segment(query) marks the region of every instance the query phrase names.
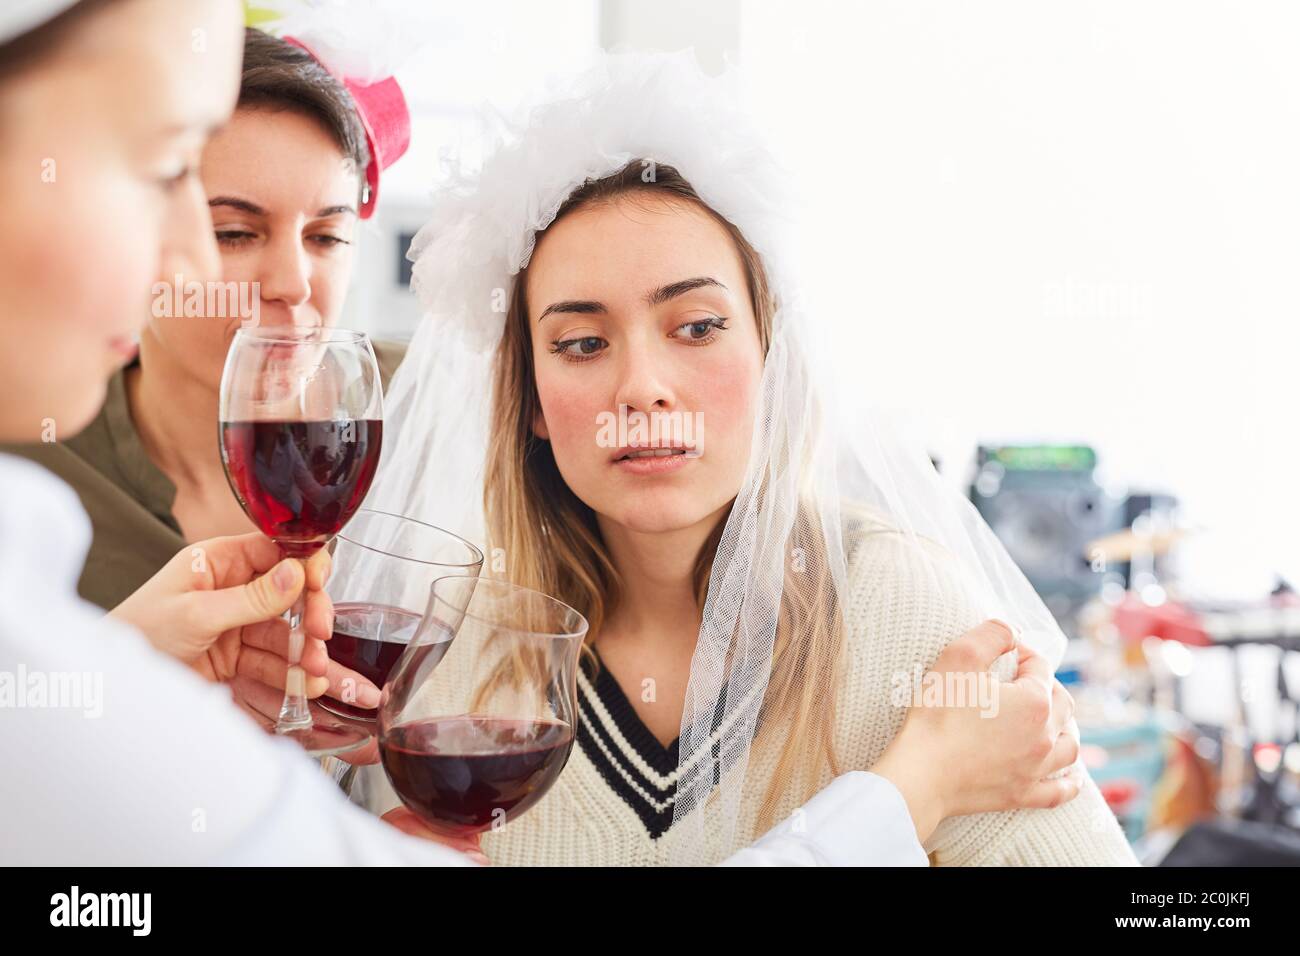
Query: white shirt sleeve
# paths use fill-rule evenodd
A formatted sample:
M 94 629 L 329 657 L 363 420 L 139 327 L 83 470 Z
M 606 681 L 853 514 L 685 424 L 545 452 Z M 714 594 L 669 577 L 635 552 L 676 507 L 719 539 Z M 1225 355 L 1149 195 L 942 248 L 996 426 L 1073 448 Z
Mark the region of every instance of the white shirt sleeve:
M 295 744 L 269 737 L 233 706 L 227 688 L 211 685 L 165 658 L 136 635 L 105 620 L 95 629 L 83 625 L 79 640 L 51 627 L 46 652 L 15 658 L 8 642 L 0 645 L 0 671 L 22 675 L 29 701 L 5 715 L 2 749 L 12 782 L 0 797 L 0 858 L 15 864 L 60 865 L 214 864 L 337 865 L 378 864 L 469 864 L 464 855 L 401 834 L 349 804 L 325 774 Z M 60 679 L 66 687 L 84 681 L 80 708 L 33 704 L 31 690 L 43 681 L 49 691 Z
M 76 597 L 74 588 L 90 530 L 73 492 L 42 470 L 0 454 L 0 682 L 0 756 L 7 781 L 0 789 L 0 860 L 11 865 L 270 864 L 283 865 L 431 864 L 474 865 L 466 856 L 441 846 L 404 835 L 347 802 L 320 768 L 295 743 L 269 737 L 232 703 L 228 687 L 212 684 L 158 652 L 138 634 Z
M 928 866 L 928 859 L 920 844 L 907 805 L 896 787 L 888 780 L 871 772 L 854 771 L 842 774 L 788 818 L 751 845 L 739 851 L 720 864 L 724 866 Z

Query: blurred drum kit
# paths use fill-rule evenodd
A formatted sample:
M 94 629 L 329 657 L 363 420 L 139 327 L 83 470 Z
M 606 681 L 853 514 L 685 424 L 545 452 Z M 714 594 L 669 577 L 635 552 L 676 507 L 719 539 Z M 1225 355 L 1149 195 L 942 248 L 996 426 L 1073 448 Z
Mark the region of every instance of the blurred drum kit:
M 1193 532 L 1179 520 L 1177 499 L 1161 494 L 1108 495 L 1095 479 L 1095 450 L 1081 445 L 981 446 L 970 494 L 972 501 L 1073 640 L 1059 676 L 1067 683 L 1076 670 L 1088 678 L 1075 688 L 1086 762 L 1133 840 L 1197 838 L 1197 852 L 1182 855 L 1204 862 L 1201 848 L 1208 845 L 1228 863 L 1288 857 L 1300 838 L 1300 684 L 1287 676 L 1286 658 L 1300 651 L 1300 597 L 1284 582 L 1255 602 L 1230 604 L 1201 602 L 1181 591 L 1174 559 L 1178 548 Z M 1205 648 L 1224 649 L 1202 666 L 1227 667 L 1231 687 L 1230 718 L 1219 727 L 1193 721 L 1184 710 L 1181 685 Z M 1238 651 L 1261 647 L 1276 648 L 1274 710 L 1265 722 L 1272 730 L 1262 736 L 1251 731 L 1248 698 L 1261 696 L 1243 681 Z

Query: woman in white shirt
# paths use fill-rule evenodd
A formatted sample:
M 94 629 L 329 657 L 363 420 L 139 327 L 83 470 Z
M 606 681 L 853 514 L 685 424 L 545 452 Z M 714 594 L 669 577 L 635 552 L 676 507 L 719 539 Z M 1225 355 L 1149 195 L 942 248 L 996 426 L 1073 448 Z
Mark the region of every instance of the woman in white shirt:
M 0 704 L 5 710 L 2 750 L 15 782 L 0 798 L 0 858 L 9 863 L 284 862 L 469 862 L 462 854 L 408 840 L 347 807 L 291 743 L 270 741 L 233 707 L 224 681 L 273 661 L 280 615 L 306 584 L 310 590 L 307 627 L 318 636 L 327 634 L 332 609 L 322 589 L 329 562 L 317 559 L 305 573 L 259 534 L 210 539 L 178 556 L 108 617 L 76 598 L 75 583 L 88 542 L 89 525 L 72 491 L 32 464 L 0 455 Z M 203 194 L 192 172 L 209 132 L 229 116 L 238 88 L 242 27 L 239 4 L 230 0 L 11 0 L 0 11 L 0 111 L 5 130 L 0 175 L 15 186 L 0 234 L 0 281 L 5 297 L 0 440 L 37 441 L 75 433 L 95 414 L 110 373 L 128 358 L 158 275 L 216 275 L 216 253 Z M 249 767 L 255 779 L 232 786 L 229 767 Z
M 211 539 L 184 551 L 106 619 L 74 593 L 90 530 L 72 491 L 36 466 L 0 455 L 0 706 L 6 710 L 2 755 L 20 783 L 0 795 L 0 858 L 10 863 L 73 864 L 208 863 L 467 863 L 465 855 L 403 837 L 349 805 L 291 743 L 269 739 L 233 707 L 221 681 L 276 665 L 278 617 L 305 585 L 309 590 L 308 629 L 321 638 L 328 634 L 327 559 L 318 558 L 303 571 L 258 535 Z M 235 104 L 242 25 L 235 0 L 8 0 L 0 14 L 0 111 L 7 134 L 0 152 L 0 177 L 13 184 L 0 234 L 0 284 L 6 291 L 0 371 L 7 393 L 0 411 L 0 441 L 51 440 L 75 432 L 94 415 L 109 375 L 128 358 L 156 276 L 216 274 L 210 220 L 192 170 L 209 131 L 224 121 Z M 800 828 L 778 827 L 731 862 L 925 863 L 918 840 L 959 795 L 970 807 L 1051 806 L 1073 796 L 1078 784 L 1040 779 L 1073 761 L 1064 712 L 1044 717 L 1049 691 L 1042 661 L 1029 654 L 995 721 L 967 712 L 917 709 L 876 773 L 846 773 L 807 803 Z M 963 654 L 991 660 L 1011 647 L 1009 633 L 993 626 L 956 642 Z M 935 763 L 954 768 L 941 791 L 915 786 Z M 962 762 L 963 751 L 991 747 L 996 759 Z M 408 832 L 420 829 L 407 814 L 392 821 Z

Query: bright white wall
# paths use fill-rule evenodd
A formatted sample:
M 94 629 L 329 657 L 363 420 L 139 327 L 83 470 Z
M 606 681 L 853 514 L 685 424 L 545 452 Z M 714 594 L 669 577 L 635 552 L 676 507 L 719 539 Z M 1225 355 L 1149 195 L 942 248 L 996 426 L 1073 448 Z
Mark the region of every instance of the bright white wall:
M 412 113 L 412 136 L 407 154 L 384 174 L 376 216 L 362 225 L 359 258 L 343 321 L 380 339 L 406 340 L 412 335 L 420 315 L 419 304 L 398 275 L 405 248 L 399 237 L 417 231 L 429 218 L 430 197 L 440 166 L 440 154 L 449 148 L 475 155 L 484 104 L 506 111 L 543 76 L 567 69 L 600 47 L 600 0 L 479 0 L 469 5 L 410 0 L 403 7 L 394 2 L 403 27 L 421 45 L 397 73 Z
M 1098 447 L 1110 479 L 1172 490 L 1184 499 L 1189 516 L 1215 530 L 1202 538 L 1200 562 L 1220 583 L 1283 566 L 1300 580 L 1300 434 L 1300 293 L 1300 5 L 1282 2 L 903 2 L 774 4 L 744 2 L 741 57 L 752 91 L 813 203 L 809 275 L 819 280 L 825 324 L 853 386 L 845 404 L 889 406 L 948 463 L 969 462 L 978 439 L 1086 441 Z
M 567 69 L 595 46 L 671 49 L 694 45 L 707 70 L 736 58 L 780 149 L 810 200 L 807 274 L 820 296 L 824 330 L 840 360 L 845 408 L 885 407 L 920 437 L 962 483 L 977 441 L 1083 441 L 1099 448 L 1107 481 L 1169 490 L 1183 498 L 1189 517 L 1213 530 L 1192 550 L 1190 568 L 1216 584 L 1254 589 L 1279 567 L 1300 582 L 1299 438 L 1300 292 L 1300 3 L 1268 2 L 904 0 L 845 3 L 826 0 L 661 0 L 492 0 L 468 5 L 412 4 L 414 26 L 431 39 L 425 54 L 401 74 L 416 117 L 411 153 L 387 176 L 379 222 L 421 223 L 439 148 L 465 134 L 471 109 L 484 99 L 507 106 L 547 72 Z M 390 282 L 391 250 L 382 235 L 366 251 L 354 299 L 361 321 L 388 330 L 414 321 L 415 305 Z

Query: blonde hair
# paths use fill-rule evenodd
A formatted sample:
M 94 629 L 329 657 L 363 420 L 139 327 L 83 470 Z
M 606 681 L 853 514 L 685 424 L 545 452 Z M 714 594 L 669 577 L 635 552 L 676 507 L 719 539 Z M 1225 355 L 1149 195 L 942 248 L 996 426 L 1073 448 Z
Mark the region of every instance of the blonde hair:
M 496 359 L 484 502 L 490 544 L 509 555 L 511 581 L 549 594 L 581 611 L 589 619 L 588 645 L 620 600 L 621 581 L 604 544 L 593 511 L 570 490 L 560 474 L 549 443 L 534 435 L 533 424 L 540 405 L 534 375 L 524 269 L 517 275 Z M 818 510 L 803 503 L 796 515 L 789 546 L 800 548 L 800 568 L 787 567 L 775 637 L 772 670 L 760 714 L 757 745 L 776 746 L 778 728 L 788 728 L 773 777 L 760 807 L 758 833 L 770 828 L 789 783 L 801 777 L 805 785 L 800 803 L 815 792 L 823 769 L 840 772 L 832 743 L 834 690 L 838 683 L 843 641 L 843 619 L 827 559 Z M 651 194 L 693 204 L 713 218 L 730 236 L 742 261 L 763 352 L 768 353 L 777 306 L 761 258 L 737 227 L 709 207 L 674 167 L 658 164 L 653 182 L 642 180 L 643 162 L 633 161 L 611 176 L 585 183 L 561 206 L 555 221 L 581 207 L 635 194 Z M 697 605 L 703 612 L 712 564 L 726 524 L 725 514 L 700 550 L 694 572 Z M 589 645 L 583 652 L 594 665 Z

